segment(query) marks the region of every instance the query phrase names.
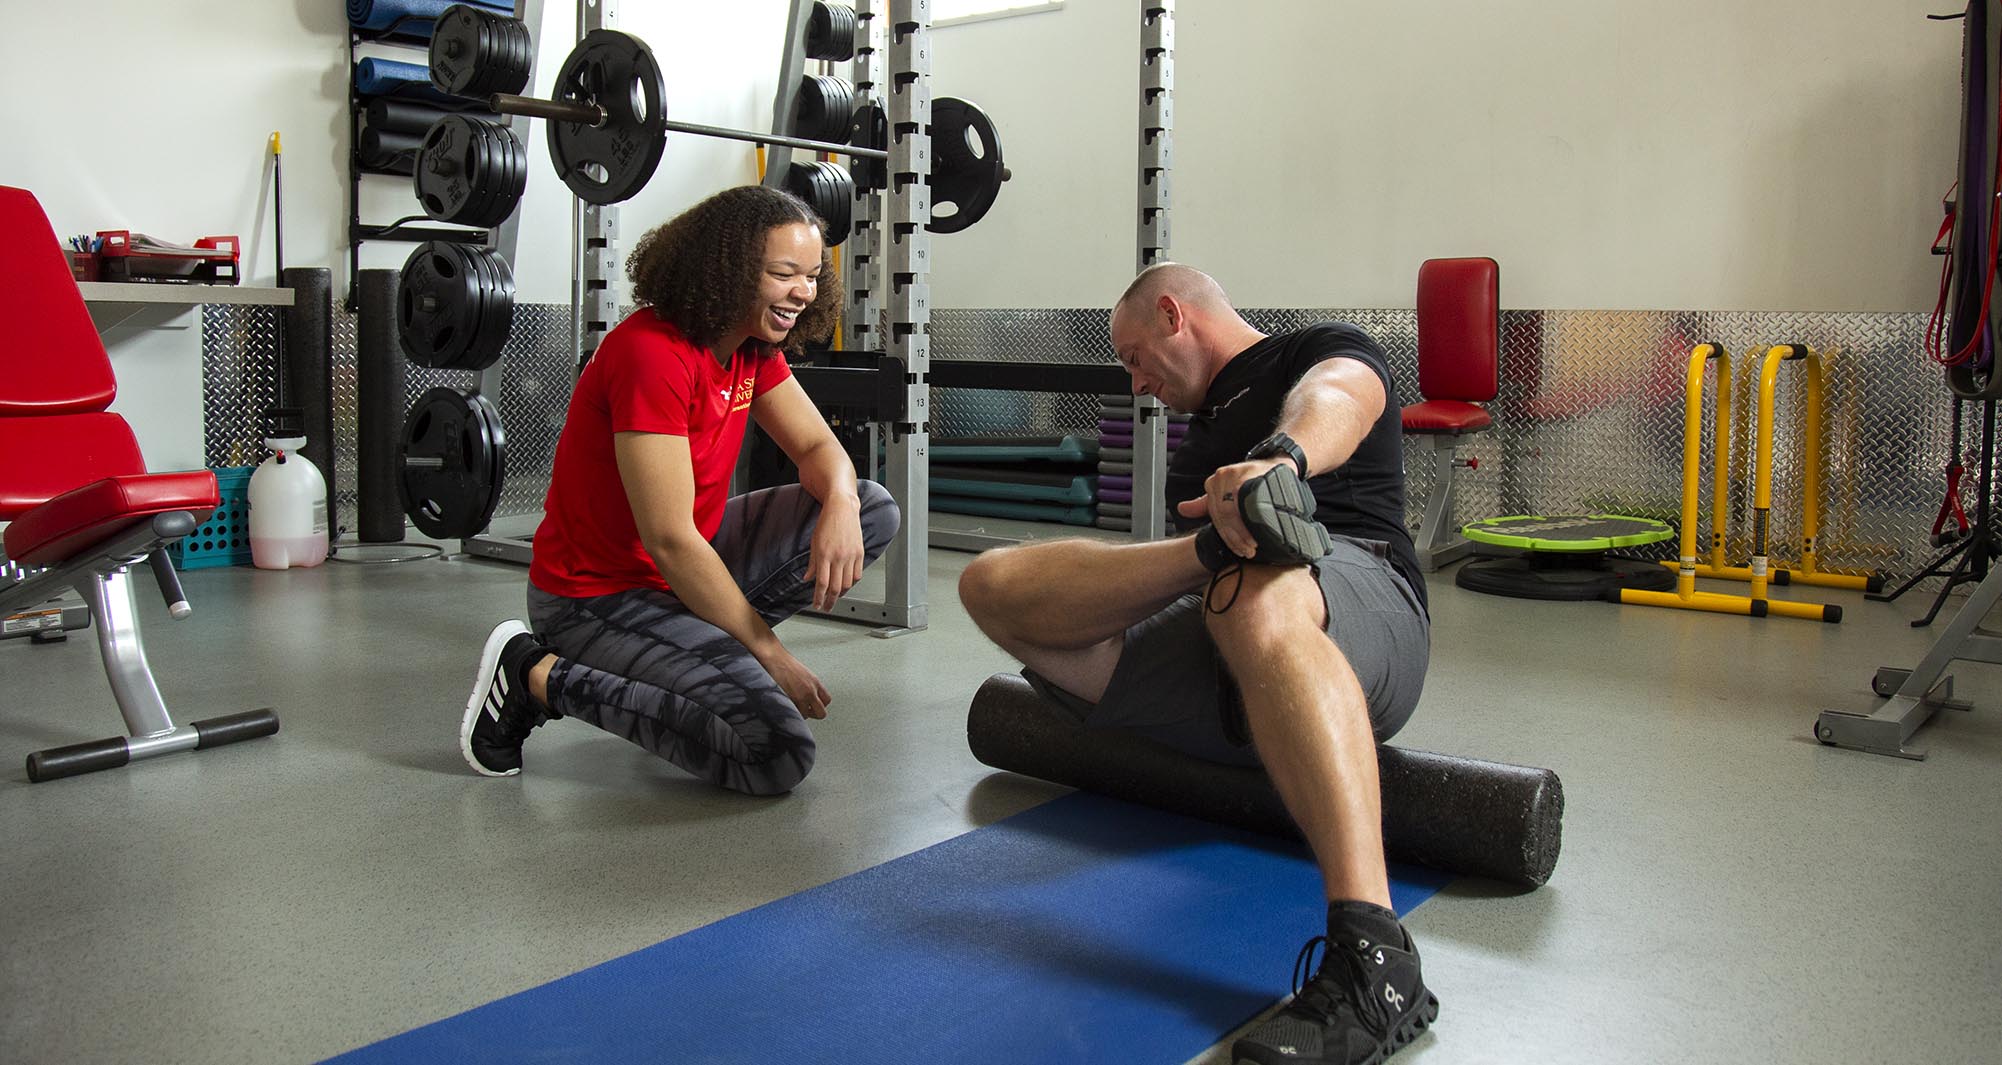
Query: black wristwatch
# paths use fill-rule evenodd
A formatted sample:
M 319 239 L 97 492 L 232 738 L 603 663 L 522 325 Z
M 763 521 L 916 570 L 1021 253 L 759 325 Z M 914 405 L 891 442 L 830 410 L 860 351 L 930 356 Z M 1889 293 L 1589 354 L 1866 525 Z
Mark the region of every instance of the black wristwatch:
M 1246 454 L 1246 459 L 1257 459 L 1275 457 L 1286 457 L 1294 463 L 1302 480 L 1308 476 L 1308 463 L 1303 449 L 1289 436 L 1283 432 L 1276 432 L 1253 447 Z

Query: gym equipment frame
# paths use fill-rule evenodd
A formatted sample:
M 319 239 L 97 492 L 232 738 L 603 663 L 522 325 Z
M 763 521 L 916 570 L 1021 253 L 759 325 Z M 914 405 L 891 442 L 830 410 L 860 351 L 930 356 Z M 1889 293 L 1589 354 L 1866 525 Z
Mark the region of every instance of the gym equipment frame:
M 1692 349 L 1687 372 L 1684 438 L 1684 466 L 1679 561 L 1664 564 L 1679 569 L 1674 592 L 1621 589 L 1619 602 L 1752 616 L 1773 616 L 1840 622 L 1842 609 L 1836 605 L 1768 599 L 1767 541 L 1770 503 L 1773 403 L 1778 363 L 1790 359 L 1805 359 L 1808 367 L 1803 519 L 1804 555 L 1811 570 L 1819 476 L 1819 436 L 1822 383 L 1820 360 L 1804 345 L 1777 345 L 1769 349 L 1762 365 L 1755 480 L 1754 527 L 1751 566 L 1734 572 L 1723 565 L 1729 479 L 1729 444 L 1731 433 L 1731 366 L 1729 352 L 1721 344 L 1703 343 Z M 1717 363 L 1710 566 L 1698 565 L 1695 547 L 1703 383 L 1706 365 L 1714 359 Z M 1697 591 L 1694 582 L 1698 576 L 1728 576 L 1742 571 L 1751 584 L 1750 595 L 1742 596 Z

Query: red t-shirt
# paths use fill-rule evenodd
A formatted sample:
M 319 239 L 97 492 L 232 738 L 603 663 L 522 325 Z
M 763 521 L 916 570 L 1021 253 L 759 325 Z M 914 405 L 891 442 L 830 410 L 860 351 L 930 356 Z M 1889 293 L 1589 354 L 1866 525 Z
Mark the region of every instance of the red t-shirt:
M 689 441 L 695 489 L 692 518 L 705 540 L 719 528 L 753 399 L 792 376 L 783 356 L 753 340 L 734 352 L 728 368 L 648 309 L 639 310 L 604 336 L 576 384 L 558 442 L 544 517 L 534 537 L 530 581 L 542 591 L 568 597 L 589 597 L 645 587 L 667 590 L 669 586 L 643 545 L 616 465 L 614 433 L 630 431 L 682 436 Z

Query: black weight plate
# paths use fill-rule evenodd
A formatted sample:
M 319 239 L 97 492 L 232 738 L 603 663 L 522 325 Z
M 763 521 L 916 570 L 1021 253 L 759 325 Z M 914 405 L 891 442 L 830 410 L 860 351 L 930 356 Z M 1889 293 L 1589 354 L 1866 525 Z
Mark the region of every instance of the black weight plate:
M 556 100 L 595 103 L 607 111 L 604 127 L 558 121 L 546 122 L 549 152 L 561 180 L 583 201 L 601 206 L 620 202 L 636 194 L 654 174 L 664 147 L 665 132 L 658 124 L 664 115 L 665 93 L 663 76 L 649 48 L 636 37 L 600 28 L 589 33 L 568 56 L 556 78 L 553 95 Z
M 452 221 L 464 210 L 472 191 L 466 171 L 470 133 L 466 126 L 467 120 L 455 115 L 446 115 L 430 126 L 419 149 L 413 179 L 414 192 L 428 217 L 442 221 Z
M 822 75 L 803 75 L 797 90 L 792 127 L 793 135 L 802 138 L 840 144 L 846 144 L 851 131 L 851 116 L 854 105 L 854 88 L 843 79 Z
M 523 93 L 529 88 L 533 55 L 533 40 L 526 23 L 517 18 L 505 23 L 507 37 L 511 43 L 512 65 L 509 69 L 514 73 L 510 82 L 499 87 L 498 92 Z
M 888 138 L 887 116 L 881 103 L 869 101 L 858 106 L 851 114 L 848 143 L 855 146 L 883 150 L 887 149 Z M 873 191 L 880 191 L 887 188 L 887 164 L 879 160 L 855 158 L 850 163 L 850 173 L 857 187 Z
M 459 368 L 476 371 L 485 370 L 497 362 L 511 333 L 515 301 L 515 285 L 511 269 L 504 258 L 493 250 L 476 248 L 467 250 L 482 280 L 481 313 L 477 329 Z
M 986 114 L 973 103 L 945 96 L 934 101 L 932 116 L 933 171 L 931 177 L 933 216 L 926 229 L 939 233 L 961 232 L 980 220 L 992 206 L 1007 175 L 996 128 Z M 951 214 L 939 215 L 939 205 L 948 203 L 955 209 Z
M 448 368 L 456 370 L 473 370 L 482 369 L 477 364 L 483 356 L 485 323 L 489 315 L 491 295 L 495 282 L 488 267 L 485 249 L 461 245 L 458 249 L 469 277 L 473 279 L 475 295 L 469 330 L 457 356 Z
M 491 224 L 485 220 L 491 216 L 499 185 L 504 181 L 504 175 L 500 173 L 500 164 L 495 155 L 490 131 L 482 120 L 469 120 L 467 160 L 469 181 L 471 189 L 466 206 L 454 220 L 463 224 L 477 226 Z
M 474 394 L 454 388 L 432 388 L 421 397 L 406 417 L 399 457 L 398 493 L 406 514 L 423 534 L 438 539 L 462 538 L 475 534 L 490 520 L 497 495 L 494 484 L 496 441 Z
M 814 4 L 809 16 L 806 32 L 806 56 L 811 59 L 844 62 L 854 59 L 855 47 L 855 15 L 852 8 L 819 1 Z
M 486 428 L 486 436 L 489 446 L 489 461 L 486 484 L 487 500 L 478 519 L 477 531 L 484 530 L 490 523 L 499 503 L 504 488 L 506 475 L 506 440 L 503 425 L 498 407 L 483 394 L 475 392 L 470 397 L 472 407 L 479 415 Z
M 462 248 L 449 242 L 427 242 L 414 249 L 399 274 L 398 337 L 406 356 L 419 367 L 451 368 L 463 355 L 477 328 L 479 296 L 478 281 L 467 269 Z
M 837 163 L 822 161 L 814 164 L 820 172 L 824 188 L 826 211 L 823 216 L 832 230 L 828 242 L 830 247 L 839 246 L 852 231 L 853 205 L 855 194 L 853 182 L 848 173 Z
M 428 63 L 432 84 L 441 91 L 453 95 L 471 95 L 488 57 L 483 45 L 482 25 L 473 8 L 465 5 L 453 5 L 436 19 L 429 47 Z
M 487 197 L 478 216 L 481 220 L 473 224 L 484 226 L 499 225 L 515 212 L 523 190 L 526 168 L 520 163 L 520 144 L 509 127 L 502 123 L 481 121 L 480 125 L 481 137 L 493 179 L 486 191 Z

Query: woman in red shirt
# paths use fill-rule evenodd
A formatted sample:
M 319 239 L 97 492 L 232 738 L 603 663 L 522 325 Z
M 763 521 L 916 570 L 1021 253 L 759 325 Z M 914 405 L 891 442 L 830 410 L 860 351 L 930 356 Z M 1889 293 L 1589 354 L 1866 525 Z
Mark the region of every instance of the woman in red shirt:
M 638 310 L 606 335 L 577 380 L 557 449 L 543 520 L 533 540 L 527 624 L 510 619 L 489 634 L 462 721 L 461 751 L 476 771 L 501 777 L 519 773 L 522 744 L 533 729 L 552 717 L 575 717 L 621 736 L 720 786 L 753 794 L 788 792 L 810 771 L 816 748 L 805 718 L 824 718 L 832 697 L 823 683 L 783 646 L 771 627 L 809 604 L 828 610 L 887 545 L 901 520 L 887 490 L 856 478 L 852 462 L 788 368 L 783 355 L 832 333 L 839 296 L 819 219 L 803 202 L 783 191 L 748 185 L 718 193 L 642 237 L 627 262 Z M 799 468 L 799 483 L 728 496 L 747 421 L 753 418 Z

